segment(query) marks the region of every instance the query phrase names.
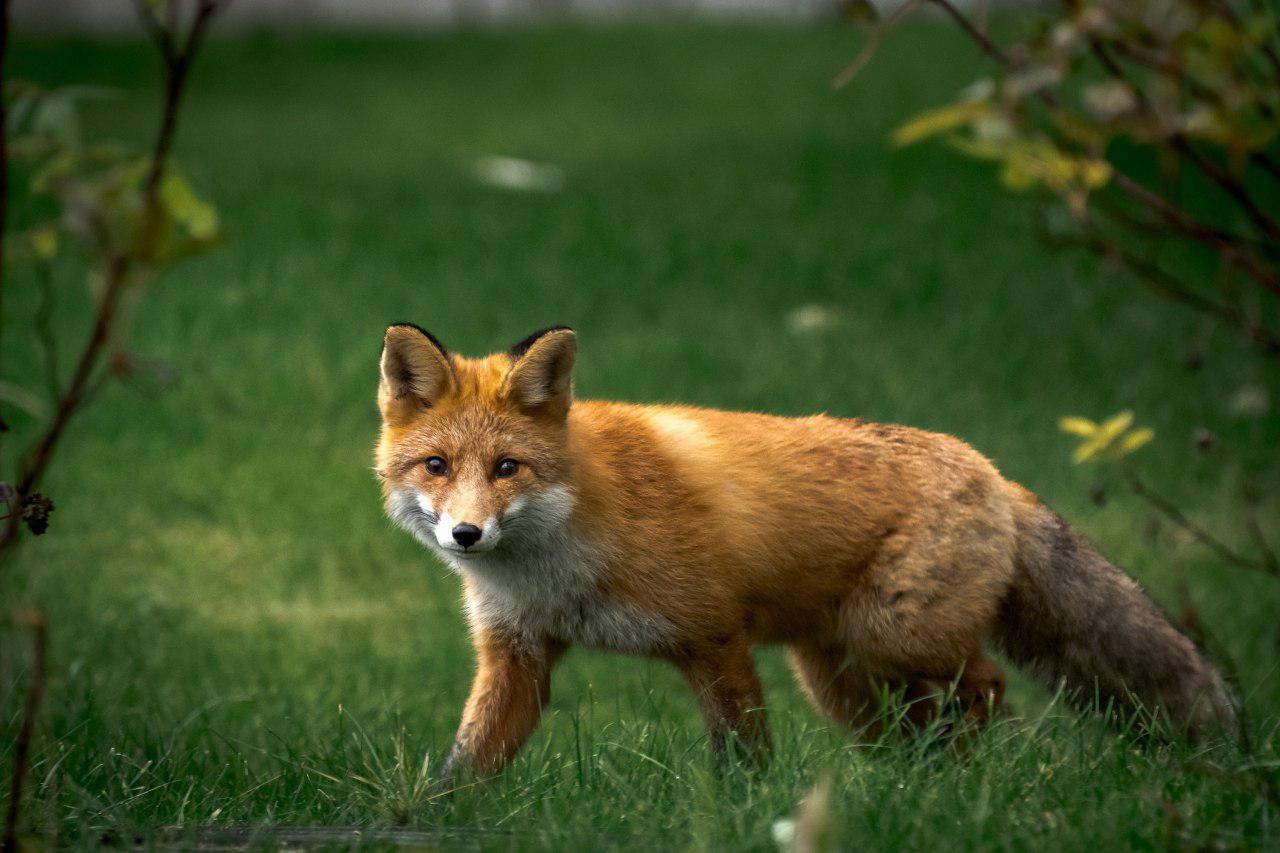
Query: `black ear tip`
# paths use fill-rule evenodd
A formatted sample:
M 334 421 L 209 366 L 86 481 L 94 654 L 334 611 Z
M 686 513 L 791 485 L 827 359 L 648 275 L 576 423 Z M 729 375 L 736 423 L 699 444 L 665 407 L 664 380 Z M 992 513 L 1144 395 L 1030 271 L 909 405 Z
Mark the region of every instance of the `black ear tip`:
M 508 349 L 508 353 L 512 359 L 517 359 L 523 356 L 533 345 L 538 340 L 544 336 L 553 332 L 562 331 L 575 332 L 570 326 L 557 324 L 545 327 L 536 331 Z
M 387 329 L 388 334 L 392 329 L 399 328 L 407 328 L 412 329 L 427 339 L 444 355 L 448 355 L 448 349 L 432 333 L 416 324 L 408 322 L 397 322 L 388 324 Z

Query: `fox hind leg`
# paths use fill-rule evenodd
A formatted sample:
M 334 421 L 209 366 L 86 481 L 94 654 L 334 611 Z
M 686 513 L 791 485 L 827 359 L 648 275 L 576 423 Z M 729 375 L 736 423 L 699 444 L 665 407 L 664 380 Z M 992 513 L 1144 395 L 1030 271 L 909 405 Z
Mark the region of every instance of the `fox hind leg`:
M 903 699 L 906 705 L 901 722 L 904 733 L 922 729 L 933 717 L 937 711 L 936 692 L 927 681 L 915 679 L 905 680 L 876 680 L 855 661 L 843 646 L 811 643 L 795 643 L 788 648 L 788 657 L 801 688 L 819 711 L 839 725 L 868 739 L 875 739 L 880 734 L 879 721 L 881 691 L 885 688 L 903 691 Z
M 1002 668 L 979 648 L 972 653 L 966 662 L 957 682 L 956 693 L 966 719 L 980 725 L 986 725 L 992 714 L 1002 710 L 1006 681 Z

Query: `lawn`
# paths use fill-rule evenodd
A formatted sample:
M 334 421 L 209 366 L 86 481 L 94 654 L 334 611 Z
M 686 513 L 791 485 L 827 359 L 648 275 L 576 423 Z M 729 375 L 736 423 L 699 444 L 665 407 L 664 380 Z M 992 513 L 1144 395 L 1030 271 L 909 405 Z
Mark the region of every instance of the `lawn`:
M 52 624 L 51 679 L 31 776 L 28 823 L 51 844 L 171 838 L 171 827 L 411 826 L 417 843 L 505 848 L 773 848 L 772 827 L 820 777 L 832 780 L 831 814 L 849 849 L 1259 847 L 1276 843 L 1280 805 L 1260 780 L 1280 761 L 1274 580 L 1226 568 L 1192 543 L 1152 529 L 1144 507 L 1118 493 L 1101 508 L 1088 499 L 1094 472 L 1073 465 L 1055 418 L 1132 410 L 1158 437 L 1134 459 L 1141 473 L 1198 517 L 1234 536 L 1240 482 L 1262 484 L 1265 518 L 1276 519 L 1280 415 L 1232 410 L 1238 388 L 1258 386 L 1280 400 L 1276 369 L 1110 270 L 1038 245 L 1022 203 L 1000 192 L 989 169 L 935 145 L 893 151 L 887 135 L 913 112 L 946 99 L 982 69 L 969 44 L 939 21 L 903 28 L 854 86 L 833 92 L 829 80 L 857 51 L 861 37 L 846 28 L 660 27 L 445 33 L 412 38 L 247 35 L 211 43 L 198 64 L 176 152 L 196 183 L 220 208 L 229 239 L 214 255 L 182 265 L 146 295 L 133 320 L 133 349 L 171 364 L 178 382 L 158 395 L 113 385 L 76 425 L 46 486 L 58 505 L 49 535 L 27 544 L 0 595 L 44 607 Z M 384 518 L 372 469 L 376 357 L 385 323 L 414 320 L 464 354 L 502 349 L 543 324 L 568 322 L 580 332 L 578 395 L 797 413 L 820 411 L 910 424 L 960 435 L 1070 519 L 1174 611 L 1186 596 L 1238 663 L 1258 745 L 1253 757 L 1213 742 L 1194 748 L 1145 742 L 1066 711 L 1021 677 L 1010 688 L 1014 709 L 961 755 L 930 742 L 857 746 L 829 728 L 802 700 L 777 649 L 758 653 L 779 749 L 767 772 L 716 771 L 684 682 L 662 665 L 575 650 L 556 673 L 550 714 L 513 767 L 500 779 L 426 802 L 419 776 L 447 750 L 473 666 L 455 578 Z M 91 129 L 142 143 L 156 115 L 156 62 L 142 42 L 47 41 L 17 44 L 12 73 L 49 84 L 91 81 L 120 91 L 88 111 Z M 562 168 L 563 184 L 549 192 L 514 192 L 476 179 L 477 157 L 524 157 Z M 0 636 L 0 754 L 8 767 L 28 645 L 9 627 Z M 69 268 L 55 324 L 65 341 L 82 328 L 83 291 Z M 30 379 L 32 339 L 6 335 L 4 379 Z M 786 320 L 799 305 L 824 305 L 834 325 L 799 333 Z M 30 277 L 17 272 L 5 303 L 15 319 L 36 306 Z M 1221 450 L 1197 455 L 1191 437 L 1202 427 L 1221 437 Z M 1204 366 L 1187 365 L 1191 338 L 1204 341 Z

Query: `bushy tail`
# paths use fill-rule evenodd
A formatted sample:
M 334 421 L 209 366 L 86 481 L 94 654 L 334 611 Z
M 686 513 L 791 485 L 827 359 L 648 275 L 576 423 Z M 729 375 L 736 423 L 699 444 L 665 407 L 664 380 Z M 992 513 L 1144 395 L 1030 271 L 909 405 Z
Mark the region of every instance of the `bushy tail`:
M 1029 502 L 1021 505 L 1018 519 L 1019 548 L 1017 577 L 1001 607 L 995 638 L 1005 655 L 1055 688 L 1062 684 L 1076 703 L 1111 702 L 1122 708 L 1133 708 L 1136 700 L 1147 711 L 1163 713 L 1176 726 L 1193 734 L 1217 726 L 1234 733 L 1238 727 L 1232 701 L 1220 675 L 1191 640 L 1175 629 L 1134 581 L 1100 555 L 1093 546 L 1043 505 Z

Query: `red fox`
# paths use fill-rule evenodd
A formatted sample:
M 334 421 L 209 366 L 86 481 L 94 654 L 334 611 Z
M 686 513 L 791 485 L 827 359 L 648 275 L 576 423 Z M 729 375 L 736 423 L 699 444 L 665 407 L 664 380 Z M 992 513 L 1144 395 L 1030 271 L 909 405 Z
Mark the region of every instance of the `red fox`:
M 720 750 L 731 735 L 749 750 L 767 753 L 770 741 L 751 649 L 759 644 L 785 644 L 797 678 L 816 707 L 838 724 L 863 731 L 877 712 L 876 699 L 886 686 L 905 695 L 914 724 L 933 714 L 937 685 L 955 684 L 956 697 L 979 724 L 1001 703 L 1005 675 L 983 649 L 984 639 L 1050 684 L 1086 697 L 1157 708 L 1185 730 L 1234 725 L 1234 708 L 1219 675 L 1188 638 L 1174 629 L 1138 586 L 1025 489 L 1003 478 L 988 460 L 957 438 L 906 427 L 821 416 L 797 418 L 572 399 L 576 333 L 562 325 L 543 329 L 504 352 L 473 360 L 450 353 L 433 335 L 411 324 L 396 324 L 385 334 L 378 399 L 383 423 L 375 460 L 390 516 L 460 575 L 479 665 L 449 762 L 452 771 L 497 772 L 532 733 L 549 696 L 552 670 L 572 644 L 665 659 L 680 669 L 697 697 L 713 743 Z

